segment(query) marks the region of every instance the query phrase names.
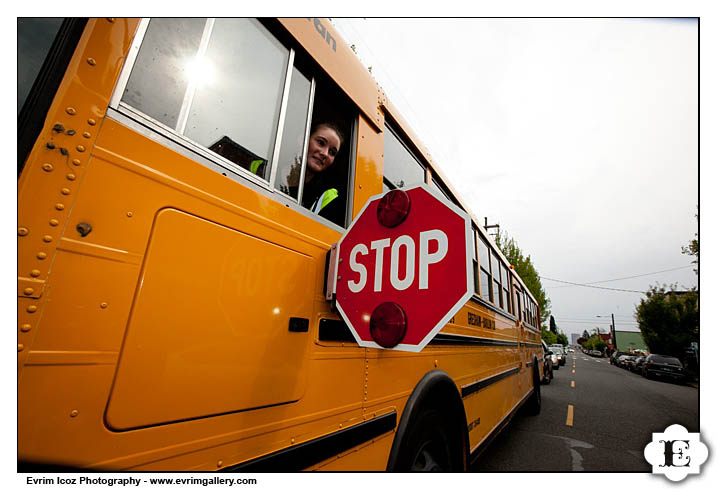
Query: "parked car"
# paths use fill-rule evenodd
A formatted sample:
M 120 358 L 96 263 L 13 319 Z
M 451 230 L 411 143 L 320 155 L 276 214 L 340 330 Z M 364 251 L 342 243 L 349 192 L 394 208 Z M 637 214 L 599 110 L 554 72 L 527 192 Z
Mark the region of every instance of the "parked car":
M 628 352 L 614 351 L 611 355 L 610 359 L 610 363 L 614 365 L 618 366 L 618 364 L 617 359 L 621 356 L 628 355 Z
M 549 349 L 545 342 L 542 340 L 541 342 L 543 347 L 544 355 L 543 360 L 544 372 L 543 370 L 544 376 L 541 382 L 545 384 L 549 384 L 553 378 L 553 369 L 554 363 L 558 366 L 558 361 L 556 357 Z
M 666 378 L 677 381 L 682 384 L 685 380 L 685 373 L 681 362 L 676 358 L 671 356 L 655 354 L 649 354 L 646 358 L 642 367 L 642 375 L 649 379 L 653 377 L 662 378 Z
M 566 356 L 563 345 L 559 344 L 553 344 L 549 346 L 549 349 L 556 354 L 559 359 L 559 363 L 561 366 L 565 365 L 566 361 Z
M 621 367 L 622 368 L 626 368 L 628 363 L 633 357 L 630 355 L 625 354 L 627 355 L 622 355 L 618 357 L 617 362 L 617 366 Z
M 644 356 L 638 356 L 633 359 L 629 365 L 629 369 L 634 372 L 639 373 L 641 373 L 642 366 L 646 357 Z
M 590 356 L 599 357 L 603 354 L 600 351 L 596 350 L 590 350 L 589 353 Z

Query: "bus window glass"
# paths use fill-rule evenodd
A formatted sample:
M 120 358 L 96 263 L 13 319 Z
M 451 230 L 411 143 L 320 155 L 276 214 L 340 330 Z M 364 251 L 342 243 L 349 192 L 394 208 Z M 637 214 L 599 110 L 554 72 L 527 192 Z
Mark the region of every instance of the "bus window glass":
M 495 252 L 491 251 L 491 273 L 495 282 L 499 283 L 501 280 L 498 257 Z
M 488 272 L 490 272 L 489 259 L 489 250 L 488 246 L 482 238 L 479 242 L 479 260 L 481 267 L 485 269 Z
M 493 291 L 494 293 L 494 297 L 496 306 L 499 307 L 503 308 L 503 299 L 500 284 L 496 281 L 493 282 L 494 287 Z
M 388 180 L 397 188 L 403 188 L 425 183 L 425 171 L 423 167 L 387 126 L 384 132 L 384 177 Z
M 17 114 L 21 110 L 52 46 L 54 40 L 63 22 L 63 18 L 18 18 L 17 23 Z
M 267 162 L 271 161 L 279 115 L 289 50 L 278 42 L 258 21 L 249 19 L 151 19 L 121 101 L 240 166 L 267 179 L 269 174 Z
M 492 292 L 492 288 L 490 274 L 489 251 L 488 246 L 484 240 L 480 238 L 478 242 L 479 250 L 479 264 L 481 285 L 481 297 L 491 302 L 493 298 Z
M 503 291 L 503 297 L 505 309 L 508 313 L 512 313 L 510 298 L 510 282 L 509 284 L 507 269 L 504 263 L 501 263 L 500 268 L 501 266 L 501 272 Z
M 482 268 L 480 268 L 481 296 L 484 300 L 491 301 L 492 296 L 491 291 L 491 283 L 490 278 L 487 272 Z
M 311 80 L 294 67 L 292 75 L 287 108 L 279 155 L 277 159 L 278 173 L 275 187 L 284 193 L 296 198 L 298 197 L 298 184 L 300 179 L 305 137 L 307 129 L 306 124 L 309 111 L 309 103 L 311 88 Z
M 191 139 L 210 149 L 225 137 L 237 148 L 228 159 L 268 180 L 267 163 L 271 162 L 289 53 L 257 20 L 224 18 L 215 20 L 204 61 L 196 62 L 190 75 L 197 84 L 184 134 Z
M 189 65 L 196 57 L 207 20 L 198 18 L 184 19 L 160 19 L 151 19 L 123 95 L 122 101 L 172 129 L 176 128 L 183 102 L 189 83 Z

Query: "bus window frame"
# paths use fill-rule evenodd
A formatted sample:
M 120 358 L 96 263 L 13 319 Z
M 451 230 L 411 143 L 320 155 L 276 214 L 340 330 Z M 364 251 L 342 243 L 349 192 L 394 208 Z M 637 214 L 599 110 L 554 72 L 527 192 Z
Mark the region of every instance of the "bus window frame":
M 196 162 L 222 175 L 242 184 L 250 183 L 260 188 L 263 194 L 342 233 L 346 230 L 351 222 L 353 197 L 356 172 L 356 141 L 358 121 L 358 111 L 349 119 L 352 123 L 346 144 L 349 150 L 346 213 L 343 227 L 311 211 L 301 204 L 304 188 L 303 178 L 306 170 L 306 163 L 315 99 L 318 72 L 322 68 L 318 66 L 311 67 L 311 84 L 302 154 L 302 166 L 297 199 L 274 187 L 278 172 L 276 163 L 279 158 L 291 83 L 292 72 L 295 67 L 297 46 L 288 44 L 259 19 L 260 24 L 281 44 L 288 50 L 289 56 L 285 67 L 277 129 L 274 140 L 270 174 L 266 180 L 182 134 L 175 128 L 170 127 L 122 101 L 122 99 L 148 28 L 152 18 L 141 18 L 139 25 L 108 105 L 108 116 L 128 126 L 153 140 L 178 152 Z M 212 19 L 207 17 L 206 29 Z

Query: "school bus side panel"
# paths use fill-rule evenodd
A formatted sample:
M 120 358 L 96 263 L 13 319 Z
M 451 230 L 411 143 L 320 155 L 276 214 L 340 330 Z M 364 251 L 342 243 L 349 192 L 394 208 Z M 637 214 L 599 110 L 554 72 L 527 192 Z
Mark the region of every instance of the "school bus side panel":
M 60 217 L 63 221 L 49 246 L 59 242 L 58 253 L 47 248 L 47 259 L 56 258 L 42 300 L 48 305 L 27 330 L 33 341 L 22 343 L 18 426 L 20 459 L 124 469 L 213 469 L 255 457 L 331 432 L 360 418 L 364 352 L 308 355 L 323 306 L 323 275 L 326 252 L 339 233 L 243 184 L 234 181 L 111 119 L 101 119 L 122 62 L 118 53 L 104 47 L 95 54 L 93 68 L 107 71 L 85 89 L 94 96 L 73 102 L 75 116 L 95 115 L 92 139 L 80 135 L 83 151 L 70 149 L 69 161 L 56 147 L 53 164 L 62 174 L 42 170 L 47 138 L 63 144 L 48 125 L 23 172 L 20 217 Z M 130 38 L 124 22 L 92 21 L 60 92 L 65 95 L 85 68 L 78 63 L 110 38 L 123 40 L 122 50 L 128 50 Z M 57 192 L 29 200 L 51 175 L 72 188 L 70 196 Z M 60 96 L 47 120 L 67 123 L 69 102 Z M 65 177 L 76 156 L 81 165 L 72 179 Z M 84 238 L 75 226 L 83 222 L 92 226 Z M 308 329 L 290 330 L 292 316 Z M 243 269 L 255 260 L 261 261 L 262 269 Z M 20 250 L 27 254 L 32 246 L 21 240 Z M 37 237 L 31 226 L 22 239 Z M 28 269 L 27 259 L 21 259 L 18 267 Z M 53 205 L 61 200 L 63 211 Z

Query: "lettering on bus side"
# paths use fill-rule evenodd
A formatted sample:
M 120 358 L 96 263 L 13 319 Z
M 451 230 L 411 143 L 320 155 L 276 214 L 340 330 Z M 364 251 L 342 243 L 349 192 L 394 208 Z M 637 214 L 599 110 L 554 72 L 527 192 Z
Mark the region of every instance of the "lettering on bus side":
M 478 315 L 472 313 L 468 313 L 468 324 L 474 326 L 483 327 L 487 329 L 495 330 L 496 329 L 494 320 L 482 317 Z
M 328 31 L 319 19 L 315 18 L 307 18 L 308 21 L 313 22 L 315 29 L 320 36 L 325 40 L 327 44 L 331 46 L 334 52 L 336 52 L 336 41 Z
M 468 432 L 471 432 L 472 430 L 480 425 L 480 417 L 475 420 L 469 423 L 468 426 Z

